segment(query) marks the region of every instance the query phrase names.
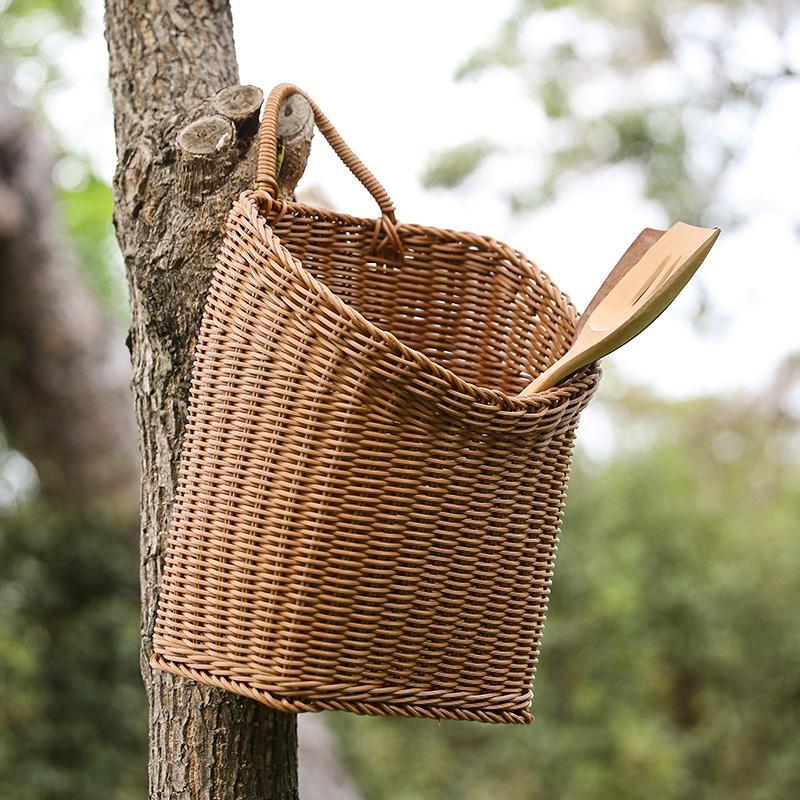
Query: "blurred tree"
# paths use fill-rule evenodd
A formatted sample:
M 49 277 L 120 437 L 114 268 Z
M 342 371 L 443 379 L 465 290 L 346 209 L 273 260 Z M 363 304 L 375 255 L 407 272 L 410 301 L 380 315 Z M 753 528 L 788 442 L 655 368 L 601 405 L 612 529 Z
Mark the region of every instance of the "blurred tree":
M 514 211 L 534 209 L 554 199 L 560 189 L 579 176 L 609 165 L 632 165 L 642 174 L 644 195 L 662 205 L 668 219 L 689 218 L 702 225 L 731 225 L 737 221 L 737 210 L 728 203 L 722 179 L 746 150 L 758 113 L 779 82 L 798 79 L 797 54 L 792 52 L 792 22 L 797 20 L 797 4 L 780 0 L 670 0 L 654 3 L 647 0 L 520 0 L 492 43 L 475 53 L 459 70 L 458 79 L 475 78 L 491 70 L 502 70 L 520 82 L 541 110 L 545 132 L 526 161 L 540 169 L 535 185 L 514 187 L 507 196 Z M 453 188 L 496 152 L 508 150 L 493 143 L 479 142 L 460 146 L 433 159 L 423 176 L 426 185 Z
M 575 470 L 534 701 L 536 721 L 531 729 L 446 723 L 439 727 L 413 720 L 357 720 L 342 714 L 335 720 L 367 798 L 399 800 L 572 800 L 670 798 L 677 800 L 791 800 L 800 794 L 800 630 L 795 622 L 800 589 L 800 420 L 796 399 L 800 381 L 800 360 L 789 362 L 767 395 L 741 400 L 702 399 L 668 404 L 640 390 L 621 389 L 608 399 L 605 411 L 625 418 L 615 454 L 601 463 L 580 457 Z
M 43 107 L 59 73 L 42 43 L 60 34 L 77 35 L 81 22 L 80 5 L 67 2 L 12 2 L 5 5 L 0 23 L 0 282 L 0 466 L 0 489 L 23 462 L 8 445 L 18 449 L 35 465 L 37 474 L 24 497 L 12 489 L 0 496 L 0 796 L 31 800 L 103 800 L 110 796 L 132 800 L 144 791 L 145 708 L 136 663 L 138 639 L 135 532 L 138 513 L 138 465 L 123 335 L 107 311 L 111 304 L 119 317 L 119 264 L 108 256 L 110 191 L 82 161 L 54 152 Z M 58 194 L 53 187 L 53 169 L 71 177 Z
M 50 154 L 47 160 L 48 185 L 55 184 L 56 212 L 61 218 L 77 255 L 75 263 L 85 277 L 89 287 L 118 322 L 126 322 L 129 317 L 127 297 L 121 260 L 115 240 L 111 218 L 112 203 L 110 186 L 97 173 L 89 158 L 67 151 L 59 142 L 56 119 L 51 118 L 57 95 L 69 84 L 62 71 L 64 48 L 85 36 L 86 18 L 84 3 L 77 0 L 0 0 L 0 65 L 4 73 L 3 82 L 7 100 L 24 108 L 29 121 L 28 128 L 36 138 L 46 138 Z
M 52 190 L 53 154 L 42 131 L 9 101 L 4 75 L 0 71 L 0 414 L 9 442 L 34 463 L 44 490 L 55 504 L 64 507 L 101 503 L 109 513 L 114 505 L 131 532 L 135 523 L 138 479 L 135 438 L 129 387 L 129 364 L 120 332 L 86 286 L 85 275 L 64 235 Z M 96 225 L 91 216 L 107 209 L 83 207 L 84 226 Z
M 531 730 L 335 716 L 370 798 L 525 798 L 711 798 L 786 800 L 798 796 L 798 639 L 792 621 L 798 596 L 798 441 L 795 377 L 788 367 L 773 392 L 748 402 L 694 401 L 676 407 L 630 389 L 612 398 L 623 415 L 624 438 L 607 464 L 578 459 L 537 690 L 537 723 Z M 81 506 L 68 514 L 36 497 L 16 510 L 0 509 L 0 796 L 23 800 L 130 799 L 143 795 L 144 712 L 136 670 L 135 555 L 105 515 Z M 517 192 L 510 200 L 520 210 L 544 202 L 570 177 L 607 162 L 639 166 L 651 196 L 687 215 L 698 188 L 721 209 L 716 172 L 738 154 L 740 132 L 717 138 L 725 108 L 756 112 L 766 91 L 793 71 L 777 43 L 775 69 L 747 71 L 756 89 L 721 85 L 719 106 L 697 78 L 705 73 L 678 64 L 675 29 L 711 9 L 712 61 L 722 73 L 737 54 L 715 27 L 714 14 L 732 29 L 764 19 L 775 44 L 790 30 L 774 20 L 794 13 L 790 3 L 617 3 L 588 2 L 524 4 L 500 39 L 517 37 L 518 49 L 487 48 L 465 67 L 464 74 L 514 67 L 547 108 L 554 142 L 541 190 Z M 12 88 L 39 108 L 57 74 L 56 62 L 40 50 L 47 33 L 80 30 L 81 4 L 67 0 L 1 0 L 0 43 L 12 66 Z M 119 285 L 108 258 L 108 190 L 83 162 L 63 153 L 56 171 L 68 229 L 89 284 L 104 301 L 119 310 Z M 180 339 L 156 350 L 160 371 L 153 402 L 168 433 L 158 441 L 175 444 L 181 424 L 185 362 L 197 309 L 190 303 L 178 306 Z M 173 127 L 140 130 L 123 154 L 136 224 L 149 227 L 155 193 L 146 184 L 154 152 L 166 157 L 153 168 L 169 173 Z M 579 102 L 582 65 L 587 87 L 605 74 L 644 94 L 631 121 L 614 109 L 588 110 Z M 539 46 L 535 62 L 526 60 L 523 38 L 547 29 L 546 15 L 562 15 L 570 34 L 560 86 L 544 86 L 548 68 L 556 68 L 557 45 Z M 432 183 L 455 185 L 499 148 L 480 140 L 451 153 Z M 646 89 L 664 66 L 678 71 L 686 97 L 702 98 L 698 115 L 680 100 L 647 99 Z M 163 312 L 138 320 L 140 337 L 179 324 L 168 317 L 177 307 L 165 300 Z M 165 244 L 158 252 L 167 282 L 188 267 Z M 663 57 L 634 58 L 640 47 L 651 48 L 651 28 L 667 38 Z M 201 24 L 208 24 L 225 4 L 202 4 Z M 615 55 L 588 52 L 610 33 Z M 705 53 L 707 32 L 680 39 Z M 209 705 L 186 702 L 202 726 Z M 255 733 L 256 764 L 272 756 Z M 14 297 L 0 286 L 0 296 L 17 319 Z M 174 446 L 162 452 L 162 465 L 174 466 Z M 200 77 L 196 90 L 204 101 L 208 91 Z M 70 248 L 59 237 L 56 256 Z M 36 402 L 22 419 L 36 419 Z M 661 147 L 666 161 L 650 160 Z M 162 219 L 150 235 L 162 235 Z

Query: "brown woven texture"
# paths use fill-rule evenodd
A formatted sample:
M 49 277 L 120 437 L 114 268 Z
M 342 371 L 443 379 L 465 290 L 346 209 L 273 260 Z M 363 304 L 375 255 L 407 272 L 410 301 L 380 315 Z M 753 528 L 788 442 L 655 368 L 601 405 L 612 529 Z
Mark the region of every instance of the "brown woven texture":
M 569 347 L 577 315 L 567 297 L 524 255 L 488 237 L 396 222 L 390 198 L 312 103 L 318 127 L 379 204 L 380 219 L 362 219 L 276 198 L 277 118 L 283 98 L 299 89 L 285 84 L 274 89 L 264 110 L 258 191 L 245 192 L 234 204 L 206 305 L 192 376 L 191 400 L 156 628 L 154 666 L 291 711 L 348 710 L 353 712 L 501 722 L 529 722 L 533 680 L 545 616 L 576 425 L 599 379 L 596 366 L 582 371 L 552 390 L 522 401 L 514 396 Z

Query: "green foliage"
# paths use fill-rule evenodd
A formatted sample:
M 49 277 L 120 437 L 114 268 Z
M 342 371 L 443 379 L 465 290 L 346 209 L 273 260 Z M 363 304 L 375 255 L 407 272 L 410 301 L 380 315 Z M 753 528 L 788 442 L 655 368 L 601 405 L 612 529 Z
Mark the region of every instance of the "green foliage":
M 42 43 L 45 38 L 54 34 L 76 35 L 80 32 L 84 18 L 83 3 L 78 0 L 0 0 L 0 48 L 14 59 L 35 58 L 39 61 L 42 57 Z
M 425 171 L 422 179 L 425 186 L 429 188 L 440 187 L 451 189 L 458 186 L 477 169 L 480 165 L 496 148 L 484 140 L 477 140 L 449 150 L 430 162 Z
M 779 403 L 765 410 L 763 397 L 756 403 L 695 402 L 673 406 L 633 392 L 614 400 L 624 419 L 619 432 L 624 446 L 605 464 L 580 459 L 573 478 L 534 701 L 535 723 L 531 728 L 332 716 L 368 800 L 495 800 L 695 799 L 714 800 L 789 800 L 800 795 L 800 629 L 795 622 L 800 589 L 800 465 L 797 460 L 797 420 L 788 420 Z
M 21 100 L 31 107 L 40 108 L 45 101 L 47 90 L 60 79 L 60 73 L 54 56 L 58 51 L 58 40 L 66 36 L 75 36 L 80 33 L 84 18 L 83 3 L 78 0 L 0 0 L 0 54 L 5 62 L 4 67 L 11 67 L 13 81 L 21 88 Z
M 138 669 L 137 561 L 135 543 L 109 532 L 106 521 L 85 517 L 67 520 L 31 507 L 0 518 L 0 797 L 18 800 L 129 800 L 143 796 L 145 789 L 146 741 L 146 707 Z
M 83 19 L 83 4 L 78 0 L 6 0 L 1 9 L 6 21 L 9 24 L 16 21 L 44 15 L 52 17 L 53 24 L 57 25 L 59 29 L 72 33 L 78 33 Z M 36 24 L 41 24 L 39 19 Z
M 535 154 L 522 151 L 517 155 L 543 167 L 535 186 L 517 188 L 508 196 L 513 211 L 531 210 L 553 200 L 560 188 L 575 178 L 609 165 L 626 164 L 635 167 L 643 177 L 644 195 L 662 205 L 668 219 L 689 218 L 700 224 L 734 224 L 738 217 L 722 191 L 722 179 L 731 165 L 745 152 L 752 126 L 765 99 L 780 81 L 797 79 L 789 64 L 779 56 L 790 51 L 791 19 L 798 13 L 781 0 L 755 3 L 744 0 L 632 0 L 622 3 L 617 0 L 522 0 L 491 43 L 471 56 L 457 73 L 459 79 L 476 78 L 490 70 L 504 70 L 520 82 L 542 111 L 548 126 L 543 142 L 537 142 Z M 773 65 L 755 64 L 734 44 L 750 26 L 772 39 Z M 439 173 L 446 178 L 455 150 L 441 153 L 426 170 L 425 184 L 447 186 L 446 180 L 436 182 Z
M 90 285 L 106 307 L 121 321 L 127 321 L 129 311 L 119 252 L 114 233 L 112 221 L 113 202 L 109 185 L 96 175 L 89 165 L 72 157 L 67 156 L 62 159 L 62 165 L 66 163 L 68 171 L 76 173 L 76 179 L 72 179 L 60 190 L 59 201 L 65 226 L 87 276 Z

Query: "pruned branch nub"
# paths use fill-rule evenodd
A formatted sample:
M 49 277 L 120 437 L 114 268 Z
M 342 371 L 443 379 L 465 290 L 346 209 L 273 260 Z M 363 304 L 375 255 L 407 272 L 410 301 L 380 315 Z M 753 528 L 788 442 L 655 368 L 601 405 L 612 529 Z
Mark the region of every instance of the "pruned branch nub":
M 231 121 L 219 115 L 204 116 L 185 126 L 178 135 L 177 140 L 178 147 L 182 154 L 199 157 L 210 156 L 215 156 L 222 153 L 235 142 L 235 129 Z
M 250 164 L 254 167 L 254 157 L 259 121 L 259 111 L 263 102 L 263 93 L 258 87 L 233 85 L 218 91 L 201 109 L 210 112 L 188 123 L 178 133 L 176 142 L 178 155 L 176 177 L 179 196 L 184 205 L 197 205 L 202 199 L 215 191 L 237 165 L 239 173 Z M 304 172 L 310 152 L 314 126 L 313 112 L 306 98 L 298 93 L 287 98 L 281 107 L 278 130 L 283 156 L 281 171 L 278 179 L 280 196 L 290 198 Z
M 280 195 L 288 198 L 293 196 L 296 187 L 305 170 L 310 152 L 314 126 L 314 114 L 308 101 L 302 94 L 293 94 L 286 99 L 281 108 L 278 127 L 278 136 L 284 151 L 284 155 L 280 173 L 278 177 Z
M 211 103 L 213 110 L 218 114 L 230 120 L 234 123 L 240 123 L 250 119 L 258 114 L 264 99 L 262 90 L 256 86 L 248 85 L 234 85 L 222 89 L 212 98 Z
M 219 115 L 201 117 L 185 126 L 177 136 L 178 157 L 176 175 L 177 190 L 183 202 L 190 205 L 200 201 L 209 191 L 213 191 L 228 172 L 233 164 L 236 153 L 236 130 L 231 121 Z
M 210 105 L 215 113 L 230 120 L 235 126 L 239 143 L 240 155 L 244 156 L 249 146 L 256 136 L 259 124 L 259 113 L 264 97 L 262 90 L 256 86 L 248 85 L 234 85 L 225 88 L 212 97 Z

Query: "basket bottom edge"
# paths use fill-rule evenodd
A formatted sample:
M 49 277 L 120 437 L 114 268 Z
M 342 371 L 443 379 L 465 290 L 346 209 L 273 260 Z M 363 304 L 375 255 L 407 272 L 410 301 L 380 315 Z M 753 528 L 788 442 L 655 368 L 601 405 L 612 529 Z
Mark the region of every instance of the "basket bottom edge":
M 365 702 L 327 699 L 318 701 L 293 699 L 289 697 L 277 695 L 207 670 L 196 669 L 156 653 L 148 660 L 151 666 L 160 670 L 234 693 L 262 703 L 278 710 L 290 713 L 332 711 L 345 711 L 362 715 L 379 716 L 395 716 L 450 720 L 473 721 L 498 724 L 530 724 L 535 719 L 528 709 L 510 710 L 468 709 L 453 707 L 404 703 Z

